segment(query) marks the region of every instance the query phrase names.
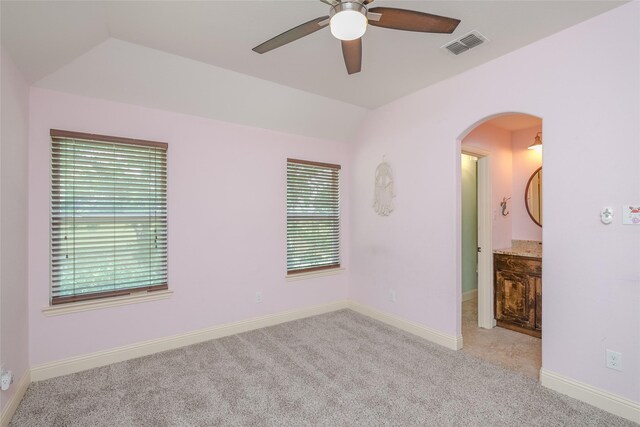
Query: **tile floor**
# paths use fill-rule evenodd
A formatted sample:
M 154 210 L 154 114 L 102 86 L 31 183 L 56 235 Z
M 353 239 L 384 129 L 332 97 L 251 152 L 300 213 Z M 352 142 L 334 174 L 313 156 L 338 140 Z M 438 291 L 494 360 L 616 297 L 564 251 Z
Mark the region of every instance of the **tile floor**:
M 463 351 L 487 361 L 538 380 L 541 363 L 541 339 L 498 327 L 488 330 L 477 327 L 477 299 L 462 302 L 462 319 Z

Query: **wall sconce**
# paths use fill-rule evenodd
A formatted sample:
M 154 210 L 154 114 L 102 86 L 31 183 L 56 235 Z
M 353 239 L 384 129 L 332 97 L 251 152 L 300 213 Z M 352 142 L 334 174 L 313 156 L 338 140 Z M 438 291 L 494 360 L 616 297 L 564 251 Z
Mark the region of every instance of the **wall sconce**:
M 536 136 L 535 137 L 534 142 L 527 148 L 530 150 L 535 150 L 540 151 L 542 148 L 541 132 L 538 132 Z

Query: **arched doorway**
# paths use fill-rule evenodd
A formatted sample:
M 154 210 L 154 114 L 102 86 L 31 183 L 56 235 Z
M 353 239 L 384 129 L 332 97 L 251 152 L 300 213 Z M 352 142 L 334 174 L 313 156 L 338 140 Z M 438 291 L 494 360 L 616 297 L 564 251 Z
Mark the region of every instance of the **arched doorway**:
M 542 240 L 541 228 L 530 217 L 525 205 L 525 189 L 532 175 L 542 164 L 541 150 L 528 150 L 542 131 L 542 118 L 522 113 L 502 113 L 481 119 L 464 131 L 458 139 L 461 156 L 459 180 L 460 255 L 459 274 L 461 327 L 463 338 L 464 350 L 507 368 L 515 370 L 531 377 L 538 378 L 541 361 L 541 339 L 541 323 L 536 323 L 536 285 L 541 296 L 541 278 L 536 270 L 531 280 L 521 272 L 511 272 L 503 277 L 500 269 L 494 270 L 494 252 L 504 251 L 515 256 L 523 245 L 535 245 Z M 476 218 L 475 241 L 472 235 L 474 225 L 467 222 L 469 218 Z M 469 187 L 475 186 L 476 197 L 469 197 Z M 474 166 L 476 180 L 473 184 Z M 473 288 L 473 279 L 478 287 Z M 538 304 L 541 309 L 541 297 Z

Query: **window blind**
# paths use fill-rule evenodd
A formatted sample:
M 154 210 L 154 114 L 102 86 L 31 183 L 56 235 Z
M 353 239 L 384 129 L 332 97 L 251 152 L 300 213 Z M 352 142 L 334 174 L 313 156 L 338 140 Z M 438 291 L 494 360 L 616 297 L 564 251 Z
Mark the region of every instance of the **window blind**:
M 291 159 L 287 159 L 287 268 L 288 274 L 331 268 L 340 267 L 340 220 L 339 197 L 339 178 L 340 166 L 336 165 Z
M 134 291 L 167 289 L 167 144 L 161 143 L 52 130 L 51 161 L 52 184 L 51 199 L 51 303 L 56 304 L 126 294 Z

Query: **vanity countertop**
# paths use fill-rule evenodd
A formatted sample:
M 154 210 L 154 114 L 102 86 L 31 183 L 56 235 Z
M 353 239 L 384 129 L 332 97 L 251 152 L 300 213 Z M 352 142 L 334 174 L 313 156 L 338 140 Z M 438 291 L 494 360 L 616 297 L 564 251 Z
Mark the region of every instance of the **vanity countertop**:
M 493 253 L 501 254 L 521 256 L 537 258 L 542 258 L 542 242 L 537 241 L 517 240 L 512 240 L 512 247 L 507 248 L 494 249 Z

